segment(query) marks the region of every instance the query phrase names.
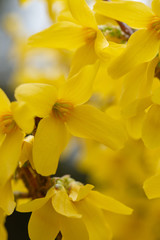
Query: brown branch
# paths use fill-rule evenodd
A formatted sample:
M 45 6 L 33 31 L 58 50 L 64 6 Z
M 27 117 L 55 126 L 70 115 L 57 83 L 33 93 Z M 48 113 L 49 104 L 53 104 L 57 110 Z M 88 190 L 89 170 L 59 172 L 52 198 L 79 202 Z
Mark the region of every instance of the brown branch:
M 134 31 L 126 24 L 120 21 L 117 21 L 117 22 L 119 25 L 121 29 L 124 33 L 130 37 L 133 33 Z
M 25 164 L 27 165 L 17 169 L 16 178 L 17 180 L 21 178 L 25 185 L 28 190 L 28 195 L 33 199 L 37 198 L 44 197 L 49 189 L 53 186 L 52 180 L 50 177 L 46 177 L 39 175 L 36 171 L 32 169 L 31 165 L 28 163 Z M 19 197 L 20 199 L 20 196 Z M 23 199 L 23 196 L 22 197 Z
M 19 198 L 23 199 L 30 198 L 31 197 L 29 193 L 19 192 L 20 191 L 15 191 L 14 194 L 15 199 L 21 199 Z

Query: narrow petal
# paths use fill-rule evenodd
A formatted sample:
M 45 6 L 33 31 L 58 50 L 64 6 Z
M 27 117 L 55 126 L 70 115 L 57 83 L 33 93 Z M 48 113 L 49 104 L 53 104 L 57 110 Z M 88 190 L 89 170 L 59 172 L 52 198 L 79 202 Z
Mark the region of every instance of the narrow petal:
M 28 161 L 29 161 L 33 169 L 34 169 L 33 159 L 32 155 L 32 151 L 33 145 L 34 137 L 33 135 L 29 135 L 25 137 L 22 144 L 21 153 L 19 161 L 19 166 L 21 167 Z
M 127 130 L 130 136 L 135 139 L 140 139 L 141 137 L 142 128 L 145 116 L 145 112 L 143 111 L 141 112 L 140 112 L 135 116 L 131 118 L 130 117 L 127 121 Z
M 151 61 L 157 54 L 159 49 L 159 41 L 157 37 L 155 36 L 154 32 L 147 30 L 140 30 L 132 34 L 132 35 L 129 40 L 127 46 L 121 55 L 116 58 L 113 61 L 108 69 L 110 74 L 113 78 L 119 78 L 125 74 L 133 69 L 133 67 L 137 65 L 142 63 Z
M 108 146 L 113 149 L 118 149 L 122 147 L 123 147 L 124 143 L 126 140 L 126 133 L 123 127 L 120 122 L 111 118 L 106 114 L 102 112 L 94 107 L 89 105 L 84 105 L 80 106 L 77 106 L 71 114 L 70 118 L 67 122 L 67 126 L 68 126 L 71 133 L 75 136 L 92 139 L 102 143 Z
M 41 208 L 36 211 L 33 212 L 30 219 L 29 224 L 28 226 L 30 239 L 35 240 L 48 240 L 55 239 L 59 232 L 60 228 L 59 224 L 58 215 L 54 210 L 51 205 L 50 201 Z
M 95 51 L 97 55 L 100 59 L 104 59 L 104 60 L 109 57 L 109 55 L 106 51 L 105 53 L 105 50 L 109 45 L 108 41 L 106 39 L 100 30 L 98 32 L 97 30 L 97 35 L 95 41 Z
M 30 37 L 29 42 L 28 44 L 33 47 L 38 47 L 57 48 L 61 48 L 70 50 L 78 48 L 85 44 L 85 38 L 87 31 L 85 31 L 83 27 L 74 23 L 70 22 L 60 22 L 53 25 L 47 29 Z
M 74 55 L 71 65 L 70 74 L 70 76 L 72 76 L 79 72 L 81 69 L 82 68 L 87 65 L 94 64 L 96 62 L 97 58 L 97 56 L 95 52 L 94 46 L 94 42 L 89 43 L 91 44 L 86 44 L 77 50 Z
M 94 187 L 93 185 L 87 184 L 86 185 L 78 186 L 76 184 L 75 188 L 73 184 L 72 187 L 72 189 L 69 194 L 69 198 L 73 201 L 79 201 L 86 197 L 89 193 Z
M 0 89 L 0 114 L 2 114 L 6 112 L 9 112 L 10 110 L 10 102 L 8 98 L 2 89 Z
M 35 125 L 34 116 L 33 114 L 28 107 L 26 103 L 22 102 L 12 102 L 11 104 L 11 108 L 13 115 L 13 117 L 17 124 L 24 132 L 29 134 L 30 133 L 33 131 Z
M 59 98 L 64 99 L 66 100 L 64 101 L 70 102 L 74 105 L 77 105 L 85 103 L 87 101 L 88 101 L 92 94 L 92 88 L 97 71 L 97 64 L 93 64 L 95 65 L 90 65 L 86 66 L 78 73 L 72 77 L 68 79 L 64 86 L 61 90 L 59 94 Z
M 46 197 L 37 199 L 34 200 L 21 205 L 17 206 L 16 211 L 21 212 L 31 212 L 36 211 L 44 206 L 49 200 L 49 198 Z
M 152 9 L 155 14 L 156 15 L 160 17 L 160 9 L 159 11 L 160 7 L 160 0 L 152 0 Z
M 69 198 L 65 190 L 61 189 L 63 190 L 58 190 L 54 196 L 53 196 L 52 200 L 52 204 L 56 212 L 64 216 L 68 217 L 77 218 L 81 218 L 81 215 L 77 212 L 75 207 L 74 206 L 74 205 L 70 199 Z
M 11 186 L 11 182 L 9 179 L 5 185 L 0 187 L 1 196 L 0 199 L 0 208 L 2 208 L 7 215 L 9 215 L 13 213 L 16 203 L 14 201 L 14 197 Z
M 145 181 L 143 187 L 146 194 L 149 199 L 160 198 L 160 174 L 156 174 L 158 175 L 155 175 L 151 177 Z
M 83 216 L 82 220 L 83 220 L 85 224 L 89 234 L 89 240 L 96 240 L 103 239 L 107 240 L 111 239 L 111 234 L 110 230 L 107 225 L 102 214 L 102 211 L 93 205 L 89 200 L 86 199 L 75 203 L 75 205 L 78 210 L 82 215 Z
M 153 14 L 152 10 L 147 6 L 145 4 L 138 2 L 126 1 L 106 2 L 102 2 L 102 1 L 95 4 L 94 9 L 97 12 L 105 16 L 121 21 L 129 25 L 130 27 L 135 28 L 145 28 L 147 27 L 149 23 L 151 18 L 152 18 Z
M 34 115 L 40 117 L 44 117 L 48 115 L 51 111 L 54 104 L 57 98 L 57 92 L 56 88 L 52 85 L 36 83 L 31 83 L 26 84 L 23 84 L 18 87 L 15 92 L 15 96 L 18 101 L 26 102 L 29 107 L 32 111 Z
M 1 161 L 0 170 L 0 185 L 2 185 L 13 175 L 16 168 L 17 167 L 20 156 L 22 143 L 24 136 L 20 129 L 17 128 L 17 129 L 8 134 L 7 135 L 0 148 L 0 163 Z
M 61 227 L 62 237 L 63 235 L 64 240 L 72 240 L 70 239 L 79 240 L 89 240 L 89 238 L 87 230 L 82 220 L 80 219 L 74 219 L 62 216 L 59 216 Z
M 44 206 L 55 193 L 55 192 L 54 188 L 50 188 L 47 193 L 45 197 L 41 198 L 35 199 L 26 203 L 19 205 L 16 207 L 16 211 L 23 212 L 31 212 L 36 211 Z
M 33 161 L 36 171 L 40 174 L 46 176 L 53 174 L 56 172 L 60 155 L 65 147 L 68 141 L 68 133 L 65 126 L 63 122 L 58 119 L 55 119 L 52 115 L 50 116 L 45 118 L 41 120 L 38 126 L 38 128 L 35 135 L 35 138 L 33 146 Z
M 130 215 L 132 213 L 132 209 L 128 207 L 120 202 L 108 196 L 106 196 L 96 191 L 91 191 L 88 196 L 87 198 L 95 205 L 99 208 L 116 213 L 121 214 Z
M 77 201 L 79 201 L 83 199 L 88 196 L 88 195 L 94 187 L 93 185 L 87 184 L 85 186 L 81 186 L 78 192 L 78 194 L 76 200 Z
M 143 124 L 142 131 L 142 138 L 146 146 L 150 148 L 155 148 L 159 146 L 160 146 L 160 120 L 159 122 L 160 116 L 160 106 L 155 104 L 154 106 L 153 104 L 147 113 Z
M 68 2 L 69 8 L 74 18 L 82 25 L 86 27 L 88 27 L 92 28 L 97 29 L 97 24 L 93 13 L 87 4 L 85 0 L 68 0 Z

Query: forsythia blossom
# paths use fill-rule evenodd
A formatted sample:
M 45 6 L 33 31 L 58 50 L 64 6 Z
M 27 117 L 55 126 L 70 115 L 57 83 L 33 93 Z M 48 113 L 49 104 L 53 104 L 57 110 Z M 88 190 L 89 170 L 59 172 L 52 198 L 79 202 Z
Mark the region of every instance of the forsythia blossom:
M 55 179 L 54 187 L 49 190 L 47 194 L 44 198 L 37 199 L 23 205 L 18 206 L 17 210 L 21 212 L 28 212 L 33 211 L 31 218 L 29 222 L 29 235 L 32 240 L 44 239 L 48 240 L 55 239 L 59 232 L 61 232 L 64 240 L 68 240 L 73 239 L 77 240 L 84 239 L 96 240 L 101 239 L 111 239 L 111 233 L 109 228 L 105 220 L 102 210 L 105 210 L 120 214 L 131 214 L 132 210 L 121 203 L 109 197 L 92 190 L 93 186 L 88 184 L 85 186 L 78 182 L 76 182 L 68 176 L 65 176 L 62 178 Z
M 33 160 L 36 171 L 43 175 L 50 175 L 55 173 L 57 168 L 59 157 L 68 141 L 68 132 L 75 136 L 85 138 L 90 138 L 100 142 L 108 146 L 113 149 L 117 149 L 122 147 L 127 137 L 123 125 L 119 122 L 111 118 L 94 107 L 83 103 L 87 102 L 91 95 L 92 91 L 92 86 L 95 74 L 92 66 L 88 66 L 83 68 L 80 73 L 77 74 L 70 79 L 58 90 L 53 85 L 41 84 L 25 84 L 18 87 L 15 94 L 17 100 L 25 102 L 30 109 L 34 113 L 36 117 L 42 118 L 38 125 L 33 146 Z
M 151 240 L 160 239 L 159 223 L 160 203 L 157 199 L 156 204 L 149 199 L 160 198 L 160 175 L 159 166 L 160 144 L 160 59 L 159 55 L 160 43 L 160 0 L 153 0 L 150 7 L 140 2 L 121 0 L 108 1 L 98 0 L 44 0 L 51 22 L 50 27 L 27 38 L 24 28 L 18 17 L 8 16 L 5 21 L 5 26 L 13 41 L 11 52 L 15 65 L 12 86 L 16 84 L 15 99 L 12 103 L 1 88 L 0 91 L 0 240 L 7 240 L 7 234 L 4 225 L 6 217 L 12 214 L 15 208 L 20 212 L 32 212 L 28 227 L 30 240 L 105 240 L 116 239 L 131 240 L 140 239 Z M 56 177 L 60 172 L 64 174 L 68 171 L 72 175 L 75 170 L 85 172 L 86 176 L 82 181 L 88 180 L 94 184 L 97 190 L 93 190 L 93 185 L 89 184 L 84 185 L 67 175 L 60 177 Z M 117 198 L 133 208 L 128 207 L 113 198 Z M 30 0 L 18 0 L 22 5 Z

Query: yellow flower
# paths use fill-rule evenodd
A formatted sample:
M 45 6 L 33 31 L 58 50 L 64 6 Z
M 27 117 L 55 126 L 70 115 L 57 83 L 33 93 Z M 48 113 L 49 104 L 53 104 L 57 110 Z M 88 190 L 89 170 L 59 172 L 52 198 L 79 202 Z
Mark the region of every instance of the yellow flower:
M 71 69 L 72 75 L 76 73 L 80 68 L 88 64 L 93 64 L 99 57 L 103 58 L 105 54 L 104 49 L 108 47 L 108 43 L 106 39 L 98 28 L 95 17 L 93 13 L 84 0 L 68 0 L 68 4 L 70 12 L 69 18 L 61 17 L 61 21 L 53 25 L 49 28 L 43 31 L 32 36 L 29 40 L 30 46 L 35 47 L 40 47 L 59 48 L 71 50 L 76 50 L 73 60 Z
M 43 175 L 47 175 L 54 174 L 57 168 L 59 157 L 68 142 L 68 130 L 72 135 L 83 138 L 89 138 L 100 142 L 108 146 L 113 149 L 121 148 L 126 140 L 126 133 L 121 123 L 118 121 L 111 118 L 106 114 L 92 106 L 83 103 L 88 101 L 92 93 L 92 87 L 95 76 L 96 69 L 95 66 L 86 66 L 79 73 L 68 80 L 58 91 L 54 86 L 45 84 L 23 84 L 16 89 L 15 96 L 20 101 L 26 102 L 28 106 L 37 118 L 38 117 L 43 118 L 38 125 L 33 146 L 33 162 L 37 172 Z
M 131 27 L 137 29 L 141 29 L 132 34 L 129 40 L 126 48 L 120 56 L 114 60 L 109 69 L 111 75 L 115 78 L 121 77 L 124 74 L 131 70 L 135 65 L 152 60 L 158 53 L 160 45 L 160 15 L 159 11 L 160 5 L 160 0 L 152 0 L 152 9 L 144 4 L 139 2 L 127 1 L 105 2 L 100 2 L 96 3 L 94 8 L 97 12 L 106 16 L 126 23 Z
M 63 178 L 59 178 L 55 179 L 54 187 L 49 190 L 47 194 L 44 198 L 37 199 L 23 205 L 18 206 L 17 210 L 21 212 L 28 212 L 33 211 L 31 218 L 29 222 L 29 235 L 32 240 L 39 240 L 43 239 L 48 240 L 55 239 L 59 232 L 61 232 L 63 239 L 66 240 L 76 239 L 77 240 L 94 240 L 105 239 L 103 240 L 111 239 L 111 233 L 109 228 L 105 220 L 102 209 L 116 213 L 128 215 L 132 213 L 132 210 L 128 207 L 119 202 L 112 198 L 104 195 L 96 191 L 93 191 L 93 186 L 88 184 L 85 186 L 78 182 L 76 182 L 68 176 L 64 176 Z
M 24 132 L 28 133 L 32 131 L 34 126 L 34 121 L 33 117 L 30 117 L 30 112 L 28 116 L 28 110 L 27 106 L 23 103 L 19 103 L 15 102 L 10 103 L 9 99 L 7 97 L 4 92 L 0 88 L 0 103 L 1 101 L 0 110 L 0 157 L 1 161 L 0 172 L 1 172 L 0 177 L 0 185 L 4 185 L 8 179 L 12 176 L 17 166 L 19 159 L 21 151 L 22 142 L 24 137 Z

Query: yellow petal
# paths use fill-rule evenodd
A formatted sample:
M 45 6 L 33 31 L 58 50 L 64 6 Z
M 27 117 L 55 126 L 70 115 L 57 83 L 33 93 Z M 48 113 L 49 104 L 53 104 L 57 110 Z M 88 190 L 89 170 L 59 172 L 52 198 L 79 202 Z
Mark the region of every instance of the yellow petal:
M 146 194 L 149 199 L 160 198 L 160 174 L 156 174 L 158 175 L 155 175 L 151 177 L 145 181 L 143 187 Z
M 20 156 L 22 143 L 24 136 L 20 129 L 17 128 L 17 129 L 8 134 L 7 135 L 0 148 L 0 163 L 1 161 L 0 170 L 1 174 L 0 175 L 0 185 L 2 185 L 13 175 L 16 168 L 17 167 Z
M 82 220 L 80 219 L 74 219 L 62 216 L 59 216 L 60 221 L 61 225 L 61 232 L 64 239 L 65 240 L 73 240 L 71 239 L 78 240 L 89 240 L 89 238 L 87 230 Z
M 77 201 L 79 201 L 85 198 L 86 196 L 87 198 L 87 196 L 94 187 L 93 185 L 87 184 L 85 186 L 81 186 L 78 192 L 78 194 L 76 200 Z
M 87 65 L 94 64 L 96 62 L 97 58 L 97 56 L 95 52 L 94 46 L 94 42 L 92 42 L 90 43 L 85 45 L 78 49 L 77 50 L 74 55 L 71 65 L 70 74 L 68 75 L 72 76 L 79 72 L 81 69 L 82 68 Z
M 97 24 L 93 13 L 87 4 L 85 0 L 68 0 L 68 2 L 69 8 L 74 18 L 82 25 L 86 27 L 88 27 L 92 28 L 97 29 Z
M 69 198 L 73 201 L 79 201 L 86 197 L 89 193 L 94 187 L 95 186 L 88 184 L 80 186 L 82 185 L 77 186 L 77 184 L 76 183 L 75 187 L 72 183 L 72 188 L 70 189 L 72 189 L 69 194 Z
M 142 131 L 142 138 L 146 146 L 150 148 L 155 148 L 159 146 L 160 146 L 160 120 L 159 122 L 160 116 L 160 106 L 155 104 L 154 106 L 153 104 L 147 113 L 143 124 Z
M 124 77 L 124 84 L 123 93 L 121 99 L 121 104 L 123 107 L 128 105 L 132 102 L 139 98 L 141 98 L 149 96 L 151 93 L 151 89 L 154 77 L 155 71 L 156 66 L 158 62 L 158 60 L 156 57 L 153 61 L 141 64 L 137 66 L 129 73 Z
M 130 215 L 132 213 L 132 209 L 128 207 L 120 202 L 108 196 L 106 196 L 96 191 L 91 191 L 88 196 L 87 198 L 90 199 L 91 202 L 99 208 L 116 213 L 121 214 Z
M 58 214 L 54 211 L 50 202 L 50 201 L 41 208 L 36 211 L 33 212 L 30 219 L 28 227 L 30 240 L 31 239 L 34 240 L 48 240 L 55 239 L 59 232 L 60 228 L 58 218 Z
M 109 54 L 105 52 L 105 50 L 109 45 L 108 41 L 106 39 L 100 30 L 98 32 L 97 30 L 97 35 L 95 41 L 95 51 L 97 55 L 100 59 L 104 59 L 109 57 Z
M 2 144 L 5 138 L 5 134 L 1 132 L 0 133 L 0 146 Z
M 157 54 L 159 49 L 159 42 L 160 42 L 155 35 L 154 32 L 147 30 L 140 30 L 132 34 L 132 35 L 129 40 L 127 46 L 121 55 L 116 58 L 111 64 L 112 65 L 108 68 L 109 72 L 113 78 L 118 78 L 122 76 L 133 69 L 135 66 L 144 62 L 148 62 L 152 60 Z
M 123 116 L 127 117 L 128 118 L 134 117 L 138 115 L 136 114 L 140 114 L 152 104 L 151 98 L 150 97 L 147 97 L 143 98 L 139 98 L 134 101 L 130 104 L 125 107 L 122 112 Z
M 33 161 L 32 152 L 34 137 L 33 135 L 28 135 L 23 141 L 21 152 L 20 158 L 19 161 L 19 166 L 21 167 L 23 166 L 25 162 L 29 161 L 33 169 L 35 169 L 34 166 Z
M 53 197 L 52 200 L 52 204 L 56 212 L 64 216 L 75 218 L 81 218 L 81 215 L 77 212 L 75 207 L 74 206 L 74 205 L 70 199 L 69 198 L 65 190 L 63 189 L 60 190 L 59 189 Z
M 156 15 L 160 17 L 160 13 L 159 8 L 160 10 L 160 0 L 152 0 L 152 9 Z
M 102 143 L 108 146 L 113 149 L 118 149 L 122 147 L 123 147 L 124 143 L 126 140 L 126 133 L 121 123 L 118 121 L 111 118 L 104 113 L 92 106 L 88 105 L 84 105 L 80 106 L 77 106 L 73 111 L 68 121 L 67 120 L 67 125 L 72 135 L 79 137 L 92 139 Z
M 159 87 L 155 89 L 152 96 L 152 101 L 155 103 L 160 105 L 160 88 Z
M 14 120 L 15 120 L 17 124 L 24 132 L 29 134 L 30 133 L 33 131 L 35 125 L 34 116 L 30 110 L 29 109 L 26 103 L 22 102 L 12 102 L 11 104 L 11 108 Z
M 107 225 L 102 214 L 102 211 L 93 205 L 89 200 L 86 199 L 75 203 L 75 205 L 78 210 L 82 215 L 83 216 L 82 219 L 84 222 L 88 231 L 90 240 L 96 240 L 103 239 L 107 240 L 111 239 L 111 234 L 110 230 Z
M 145 116 L 145 112 L 140 112 L 140 113 L 133 117 L 128 119 L 127 122 L 127 130 L 130 136 L 135 139 L 140 139 L 141 137 L 142 128 Z
M 9 112 L 10 110 L 10 102 L 8 98 L 2 89 L 0 89 L 0 114 L 2 114 L 6 112 Z
M 43 198 L 36 199 L 21 205 L 17 206 L 16 210 L 19 212 L 31 212 L 36 211 L 44 206 L 49 200 L 49 198 L 45 197 Z
M 105 96 L 111 93 L 111 91 L 112 93 L 114 88 L 115 90 L 115 82 L 117 85 L 117 82 L 112 79 L 108 73 L 108 62 L 106 61 L 100 61 L 99 67 L 97 73 L 95 80 L 94 87 L 94 92 L 99 93 Z
M 86 30 L 81 26 L 71 22 L 60 22 L 53 25 L 47 29 L 30 37 L 29 42 L 28 44 L 33 47 L 38 47 L 57 48 L 62 48 L 70 50 L 75 49 L 80 47 L 86 43 L 85 37 L 87 33 L 87 28 Z
M 27 84 L 23 84 L 18 87 L 15 92 L 15 96 L 18 101 L 26 102 L 29 107 L 32 111 L 34 115 L 40 117 L 44 117 L 48 115 L 51 111 L 54 104 L 57 98 L 57 91 L 55 87 L 51 85 L 46 84 L 34 83 L 29 83 Z
M 63 122 L 58 119 L 54 118 L 51 114 L 51 116 L 45 118 L 40 121 L 35 135 L 35 139 L 33 145 L 33 161 L 36 171 L 40 174 L 46 176 L 53 174 L 56 172 L 60 155 L 65 147 L 68 141 L 68 133 L 65 126 Z
M 102 1 L 95 4 L 94 9 L 97 12 L 105 16 L 124 22 L 133 28 L 145 28 L 147 27 L 149 23 L 151 18 L 152 18 L 153 14 L 152 10 L 147 6 L 145 4 L 138 2 L 127 1 L 107 2 L 102 2 Z
M 11 186 L 11 181 L 9 180 L 4 186 L 0 186 L 1 197 L 0 198 L 0 208 L 2 208 L 7 215 L 9 215 L 13 213 L 15 206 L 16 205 L 14 201 L 14 198 Z
M 63 99 L 67 102 L 71 102 L 74 105 L 78 105 L 84 103 L 90 99 L 92 92 L 92 88 L 96 74 L 98 65 L 97 64 L 95 65 L 90 65 L 86 66 L 78 73 L 69 79 L 68 80 L 65 84 L 63 88 L 61 90 L 59 94 L 59 98 L 62 99 Z

